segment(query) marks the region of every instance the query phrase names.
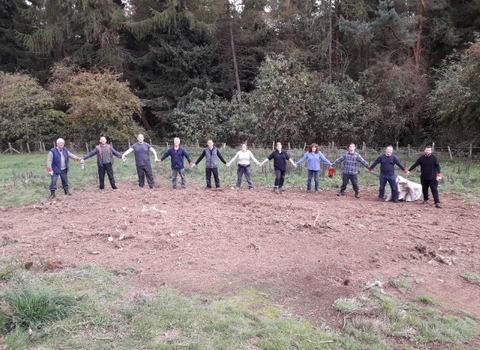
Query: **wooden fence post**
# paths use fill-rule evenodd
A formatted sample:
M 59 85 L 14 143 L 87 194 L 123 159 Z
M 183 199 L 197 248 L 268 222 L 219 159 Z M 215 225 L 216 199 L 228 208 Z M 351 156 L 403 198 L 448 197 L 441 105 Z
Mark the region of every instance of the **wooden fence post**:
M 399 149 L 399 143 L 397 140 L 396 145 L 396 151 L 400 150 Z
M 473 157 L 473 147 L 472 143 L 470 143 L 469 148 L 469 159 L 472 159 Z
M 408 147 L 408 157 L 410 157 L 411 147 L 410 149 L 410 145 L 409 143 L 407 149 Z
M 432 142 L 432 152 L 434 152 L 435 144 L 435 142 Z
M 450 159 L 451 160 L 453 160 L 453 158 L 450 146 L 448 146 L 448 151 Z

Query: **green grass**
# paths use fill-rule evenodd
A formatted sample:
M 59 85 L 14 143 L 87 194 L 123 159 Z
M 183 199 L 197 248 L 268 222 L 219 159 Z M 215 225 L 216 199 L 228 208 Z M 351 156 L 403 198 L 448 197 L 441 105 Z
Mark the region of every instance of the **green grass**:
M 37 153 L 33 154 L 6 154 L 0 155 L 0 208 L 15 206 L 40 202 L 46 199 L 49 194 L 50 177 L 46 171 L 46 163 L 47 153 Z M 462 194 L 468 204 L 479 205 L 480 181 L 480 166 L 476 163 L 445 160 L 441 164 L 444 178 L 440 183 L 440 192 L 452 192 Z M 92 157 L 85 162 L 85 169 L 81 169 L 79 163 L 71 161 L 71 169 L 69 173 L 70 189 L 74 192 L 98 187 L 96 159 Z M 115 159 L 114 170 L 117 183 L 135 183 L 137 178 L 133 155 L 129 155 L 127 164 L 123 164 L 119 159 Z M 273 162 L 271 160 L 262 168 L 252 164 L 253 179 L 254 185 L 258 187 L 272 187 L 274 180 Z M 306 180 L 307 176 L 306 163 L 295 169 L 291 166 L 286 175 L 285 188 L 306 189 Z M 341 184 L 342 163 L 337 169 L 334 178 L 328 178 L 326 174 L 328 167 L 323 165 L 320 176 L 320 187 L 324 189 L 338 189 Z M 169 157 L 163 164 L 153 163 L 156 182 L 161 186 L 170 186 L 170 162 Z M 186 167 L 187 183 L 204 185 L 204 161 L 195 168 Z M 222 186 L 234 186 L 236 182 L 236 166 L 226 167 L 220 164 L 219 171 Z M 378 187 L 378 178 L 369 173 L 361 166 L 359 178 L 360 187 Z M 332 162 L 345 151 L 343 150 L 322 150 L 326 157 Z M 267 157 L 271 151 L 267 149 L 251 149 L 256 158 L 261 161 Z M 366 153 L 361 152 L 367 162 L 371 162 L 381 153 L 370 150 Z M 228 162 L 235 154 L 237 149 L 227 148 L 221 151 L 224 157 Z M 194 161 L 198 158 L 203 148 L 186 148 Z M 290 154 L 295 161 L 301 158 L 304 153 L 303 149 L 291 149 Z M 401 159 L 407 166 L 411 165 L 421 152 L 408 158 L 399 153 Z M 408 179 L 419 182 L 419 171 L 412 173 Z M 83 155 L 83 151 L 73 151 L 78 155 Z M 157 149 L 160 157 L 164 149 Z
M 139 291 L 128 282 L 133 271 L 127 269 L 120 271 L 87 266 L 53 272 L 25 270 L 23 266 L 1 261 L 13 269 L 11 277 L 0 291 L 0 345 L 6 345 L 10 349 L 151 349 L 362 349 L 429 348 L 430 343 L 447 348 L 474 340 L 479 334 L 479 321 L 467 314 L 452 312 L 440 312 L 424 301 L 429 297 L 424 296 L 412 302 L 404 302 L 390 295 L 372 292 L 353 298 L 339 298 L 332 306 L 344 319 L 345 325 L 342 330 L 334 331 L 324 324 L 323 320 L 305 319 L 296 316 L 271 300 L 268 295 L 253 288 L 243 288 L 228 296 L 201 295 L 186 297 L 167 287 L 145 292 Z

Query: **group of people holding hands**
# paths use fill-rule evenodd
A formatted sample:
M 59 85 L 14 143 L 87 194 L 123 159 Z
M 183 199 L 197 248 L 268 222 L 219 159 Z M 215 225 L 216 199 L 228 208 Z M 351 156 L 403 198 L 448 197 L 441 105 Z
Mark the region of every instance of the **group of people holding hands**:
M 126 156 L 133 152 L 137 171 L 139 187 L 144 188 L 146 179 L 149 188 L 155 188 L 155 183 L 149 153 L 153 153 L 156 162 L 163 162 L 166 158 L 171 157 L 172 184 L 173 188 L 177 188 L 177 177 L 181 179 L 181 188 L 186 188 L 184 162 L 185 158 L 191 168 L 197 165 L 205 158 L 206 186 L 209 190 L 212 186 L 211 178 L 213 174 L 215 187 L 220 188 L 220 181 L 218 171 L 219 161 L 228 166 L 237 161 L 237 177 L 236 188 L 240 189 L 243 176 L 245 176 L 249 189 L 253 189 L 250 165 L 251 160 L 260 167 L 272 159 L 275 173 L 274 191 L 280 193 L 284 191 L 284 184 L 288 161 L 295 167 L 307 161 L 307 192 L 312 192 L 312 179 L 314 183 L 314 191 L 319 192 L 319 177 L 321 162 L 329 166 L 328 176 L 333 177 L 336 166 L 343 162 L 342 183 L 338 196 L 344 196 L 348 183 L 352 183 L 355 198 L 359 198 L 358 172 L 360 163 L 371 172 L 380 163 L 379 187 L 378 200 L 384 201 L 386 183 L 390 185 L 393 203 L 399 201 L 395 170 L 396 165 L 406 174 L 420 165 L 421 171 L 421 181 L 423 196 L 423 204 L 428 205 L 430 188 L 436 208 L 441 208 L 438 192 L 438 182 L 442 178 L 439 161 L 436 156 L 432 154 L 432 147 L 428 145 L 424 150 L 424 154 L 408 169 L 402 164 L 397 156 L 393 154 L 393 146 L 387 146 L 382 154 L 370 166 L 356 151 L 355 144 L 350 144 L 348 150 L 339 157 L 332 163 L 320 152 L 318 144 L 312 143 L 306 153 L 296 162 L 291 159 L 289 154 L 282 149 L 282 144 L 277 142 L 274 151 L 260 163 L 247 148 L 247 144 L 242 144 L 241 148 L 229 162 L 224 159 L 220 152 L 214 145 L 213 140 L 208 140 L 207 145 L 194 163 L 187 152 L 180 145 L 180 139 L 175 137 L 173 145 L 159 159 L 154 148 L 144 141 L 144 137 L 141 133 L 137 138 L 137 142 L 122 154 L 117 151 L 107 143 L 105 137 L 101 137 L 98 144 L 92 151 L 81 157 L 72 154 L 64 147 L 65 141 L 61 138 L 57 140 L 55 147 L 50 150 L 47 160 L 47 169 L 51 176 L 50 199 L 54 199 L 59 176 L 66 195 L 70 195 L 68 181 L 69 158 L 83 163 L 87 159 L 96 155 L 98 169 L 100 189 L 104 189 L 105 173 L 108 177 L 112 189 L 117 189 L 113 172 L 113 157 L 119 157 L 126 163 Z

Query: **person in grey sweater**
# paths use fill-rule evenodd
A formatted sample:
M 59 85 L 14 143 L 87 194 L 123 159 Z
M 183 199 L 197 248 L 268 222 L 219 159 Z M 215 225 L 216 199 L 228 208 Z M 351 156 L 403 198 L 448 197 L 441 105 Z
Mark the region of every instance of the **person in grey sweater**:
M 212 189 L 211 181 L 212 173 L 214 178 L 216 189 L 220 188 L 220 181 L 218 173 L 218 160 L 220 160 L 223 164 L 227 164 L 225 160 L 220 153 L 220 152 L 214 145 L 213 140 L 207 140 L 207 147 L 203 151 L 197 160 L 192 166 L 198 165 L 205 156 L 206 160 L 206 166 L 205 170 L 206 178 L 206 189 Z

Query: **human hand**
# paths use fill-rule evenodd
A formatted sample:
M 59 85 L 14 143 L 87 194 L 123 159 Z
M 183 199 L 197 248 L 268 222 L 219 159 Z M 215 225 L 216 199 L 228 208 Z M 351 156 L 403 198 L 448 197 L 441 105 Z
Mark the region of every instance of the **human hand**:
M 82 164 L 86 161 L 82 158 L 80 160 L 81 165 Z
M 372 168 L 368 168 L 368 171 L 371 172 L 374 170 Z
M 192 169 L 195 165 L 195 163 L 191 162 L 189 162 L 189 165 Z
M 161 162 L 161 160 L 157 158 L 154 160 L 157 162 Z
M 441 173 L 437 173 L 436 176 L 436 180 L 438 181 L 442 180 L 442 174 Z
M 224 164 L 228 167 L 230 167 L 230 163 L 228 163 Z
M 47 170 L 50 176 L 53 176 L 53 169 L 52 168 L 48 168 Z
M 409 172 L 408 169 L 404 169 L 403 171 L 405 175 L 406 173 L 408 176 Z

